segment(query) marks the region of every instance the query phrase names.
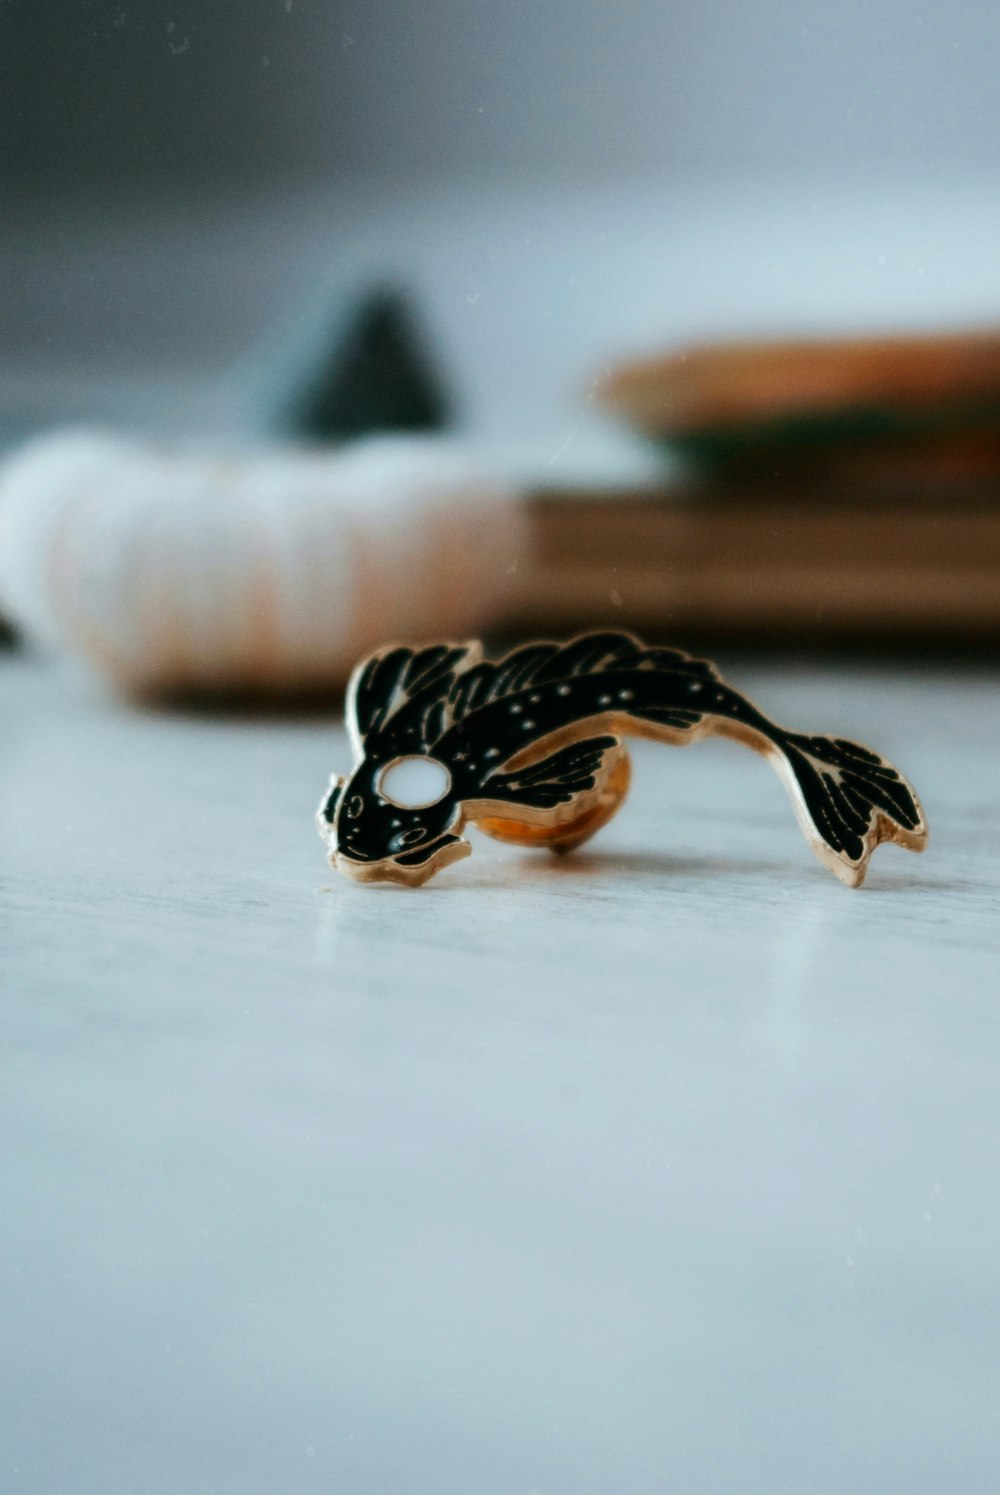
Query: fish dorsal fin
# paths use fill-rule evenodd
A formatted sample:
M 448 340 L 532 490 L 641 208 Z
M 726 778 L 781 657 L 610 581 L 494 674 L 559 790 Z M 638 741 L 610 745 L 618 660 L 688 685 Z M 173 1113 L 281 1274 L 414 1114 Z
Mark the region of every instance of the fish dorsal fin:
M 708 662 L 696 659 L 679 650 L 647 646 L 628 632 L 596 632 L 579 636 L 564 645 L 546 642 L 521 646 L 497 661 L 481 661 L 457 674 L 448 701 L 453 721 L 458 721 L 490 703 L 529 688 L 613 670 L 680 670 L 701 678 L 714 679 L 717 674 Z
M 348 724 L 357 748 L 361 748 L 366 741 L 379 733 L 406 705 L 419 700 L 423 709 L 437 700 L 443 700 L 453 687 L 458 673 L 477 664 L 481 657 L 481 648 L 477 643 L 458 644 L 438 644 L 416 649 L 402 646 L 389 646 L 371 655 L 355 670 L 348 688 L 347 703 Z

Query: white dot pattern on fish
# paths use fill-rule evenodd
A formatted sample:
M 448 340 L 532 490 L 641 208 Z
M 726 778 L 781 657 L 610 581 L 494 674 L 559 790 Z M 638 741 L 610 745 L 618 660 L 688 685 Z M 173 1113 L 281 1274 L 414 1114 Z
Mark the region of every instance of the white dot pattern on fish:
M 602 706 L 609 706 L 612 701 L 612 696 L 605 694 L 598 697 L 598 704 Z
M 510 714 L 517 715 L 522 713 L 523 709 L 522 705 L 513 702 L 510 707 Z

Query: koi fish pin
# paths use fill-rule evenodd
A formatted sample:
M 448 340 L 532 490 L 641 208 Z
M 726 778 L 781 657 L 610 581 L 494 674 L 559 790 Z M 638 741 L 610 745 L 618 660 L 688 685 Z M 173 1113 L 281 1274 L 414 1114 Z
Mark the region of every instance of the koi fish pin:
M 808 842 L 822 863 L 850 887 L 862 884 L 873 849 L 885 840 L 922 852 L 928 834 L 916 793 L 894 767 L 874 752 L 847 740 L 787 732 L 721 679 L 713 665 L 675 650 L 648 646 L 627 632 L 597 632 L 564 643 L 538 642 L 518 647 L 495 661 L 484 659 L 480 643 L 383 648 L 355 669 L 348 691 L 348 724 L 356 761 L 350 778 L 333 778 L 316 817 L 333 866 L 356 880 L 419 884 L 473 850 L 461 831 L 471 822 L 496 839 L 564 852 L 579 845 L 607 823 L 625 798 L 630 762 L 620 737 L 630 735 L 682 746 L 713 734 L 734 738 L 770 758 L 785 783 Z

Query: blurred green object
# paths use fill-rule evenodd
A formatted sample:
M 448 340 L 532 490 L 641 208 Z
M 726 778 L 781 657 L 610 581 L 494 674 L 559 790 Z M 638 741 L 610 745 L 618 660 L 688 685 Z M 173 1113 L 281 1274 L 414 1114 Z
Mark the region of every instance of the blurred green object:
M 395 289 L 377 289 L 363 297 L 345 321 L 336 322 L 314 356 L 313 364 L 279 403 L 277 423 L 284 433 L 306 441 L 337 442 L 375 433 L 438 431 L 451 424 L 453 410 L 429 355 L 424 351 L 424 340 L 405 294 Z

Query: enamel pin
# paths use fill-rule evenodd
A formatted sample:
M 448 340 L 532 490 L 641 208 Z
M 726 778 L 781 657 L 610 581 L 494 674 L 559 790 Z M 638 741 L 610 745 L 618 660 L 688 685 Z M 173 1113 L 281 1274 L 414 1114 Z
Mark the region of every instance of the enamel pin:
M 646 646 L 629 632 L 594 632 L 563 643 L 537 642 L 518 647 L 495 661 L 484 658 L 479 643 L 382 648 L 358 665 L 349 684 L 346 713 L 356 761 L 351 777 L 333 779 L 316 818 L 333 866 L 356 880 L 419 884 L 473 850 L 461 831 L 470 822 L 498 840 L 559 851 L 572 850 L 608 822 L 625 798 L 631 769 L 622 736 L 640 736 L 680 746 L 714 734 L 734 738 L 770 758 L 785 783 L 808 842 L 823 864 L 850 887 L 862 884 L 872 850 L 885 840 L 922 852 L 928 833 L 916 794 L 895 768 L 875 753 L 847 740 L 787 732 L 721 680 L 713 665 L 672 649 Z

